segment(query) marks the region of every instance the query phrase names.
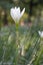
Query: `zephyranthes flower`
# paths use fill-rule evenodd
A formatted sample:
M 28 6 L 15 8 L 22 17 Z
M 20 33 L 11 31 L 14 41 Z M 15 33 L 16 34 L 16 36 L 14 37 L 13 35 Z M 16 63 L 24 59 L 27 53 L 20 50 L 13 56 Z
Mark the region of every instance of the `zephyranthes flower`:
M 38 31 L 39 34 L 42 39 L 43 37 L 43 31 Z
M 25 7 L 22 11 L 21 13 L 20 8 L 20 7 L 17 8 L 16 6 L 15 8 L 11 8 L 10 12 L 12 19 L 16 22 L 14 23 L 18 23 L 20 19 L 23 15 L 25 11 Z

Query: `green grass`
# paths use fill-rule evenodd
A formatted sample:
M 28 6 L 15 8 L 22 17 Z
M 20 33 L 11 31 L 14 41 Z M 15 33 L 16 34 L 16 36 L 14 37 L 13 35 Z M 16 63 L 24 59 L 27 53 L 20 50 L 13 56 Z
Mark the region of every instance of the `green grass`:
M 39 34 L 38 34 L 38 30 L 39 28 L 36 29 L 34 26 L 32 28 L 29 29 L 29 27 L 22 27 L 20 26 L 18 27 L 18 31 L 16 31 L 16 29 L 14 25 L 11 25 L 11 26 L 6 26 L 1 28 L 1 30 L 0 30 L 0 62 L 2 62 L 2 63 L 6 63 L 6 65 L 7 65 L 7 64 L 9 62 L 9 63 L 12 63 L 10 65 L 12 64 L 12 65 L 19 65 L 20 64 L 20 65 L 43 65 L 43 44 L 41 45 L 41 41 L 43 42 L 43 40 L 41 40 Z M 18 51 L 21 51 L 22 54 L 22 50 L 24 48 L 24 55 L 21 55 Z M 18 47 L 19 46 L 19 47 Z M 24 46 L 24 47 L 23 46 Z M 2 65 L 2 64 L 1 65 Z M 8 65 L 9 65 L 9 64 Z

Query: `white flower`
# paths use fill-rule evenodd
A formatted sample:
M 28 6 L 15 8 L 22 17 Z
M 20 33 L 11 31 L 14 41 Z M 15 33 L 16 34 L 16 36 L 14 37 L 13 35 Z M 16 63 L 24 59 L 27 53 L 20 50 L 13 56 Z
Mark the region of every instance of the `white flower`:
M 17 8 L 16 6 L 15 8 L 11 8 L 10 13 L 12 18 L 15 22 L 16 23 L 17 22 L 18 23 L 20 19 L 23 15 L 25 11 L 25 7 L 22 11 L 21 13 L 20 11 L 20 7 Z
M 43 31 L 38 31 L 39 34 L 42 39 L 43 37 Z

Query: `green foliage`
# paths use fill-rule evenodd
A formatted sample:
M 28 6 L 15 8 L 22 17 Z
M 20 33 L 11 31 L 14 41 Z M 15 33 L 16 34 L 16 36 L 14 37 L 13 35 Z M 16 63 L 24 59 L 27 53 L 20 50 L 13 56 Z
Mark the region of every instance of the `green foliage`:
M 7 65 L 7 63 L 12 63 L 10 65 L 12 64 L 12 65 L 19 65 L 20 64 L 20 65 L 43 65 L 43 44 L 42 43 L 43 43 L 43 40 L 40 39 L 39 35 L 38 35 L 38 32 L 34 30 L 31 28 L 29 29 L 29 27 L 22 27 L 20 26 L 18 27 L 18 32 L 16 31 L 16 29 L 14 25 L 12 26 L 12 25 L 11 26 L 5 26 L 5 27 L 2 27 L 0 31 L 0 62 L 1 62 L 1 65 L 4 63 L 6 63 L 6 65 Z M 24 46 L 24 55 L 21 55 L 19 52 L 21 50 L 23 49 L 23 46 Z M 35 32 L 32 33 L 31 30 L 31 29 L 36 32 Z M 19 44 L 19 47 L 18 47 Z M 22 49 L 21 48 L 22 47 Z M 22 53 L 22 51 L 21 52 Z M 8 65 L 9 65 L 9 64 Z
M 21 27 L 20 25 L 18 28 L 18 32 L 14 25 L 7 26 L 0 28 L 0 65 L 43 65 L 43 40 L 41 39 L 40 38 L 38 32 L 38 30 L 43 30 L 43 26 L 41 26 L 41 23 L 40 25 L 38 20 L 37 22 L 39 25 L 34 26 L 34 25 L 30 28 L 31 27 L 26 26 L 28 27 L 25 26 Z M 12 20 L 10 16 L 9 15 L 9 10 L 10 8 L 16 6 L 14 5 L 22 7 L 21 8 L 21 9 L 25 7 L 26 8 L 26 12 L 29 13 L 29 6 L 30 0 L 23 0 L 22 1 L 24 1 L 24 3 L 22 2 L 21 1 L 21 0 L 17 0 L 19 1 L 17 2 L 13 2 L 13 0 L 0 0 L 0 6 L 2 7 L 2 11 L 4 8 L 7 12 L 7 17 L 8 21 L 12 23 Z M 33 0 L 33 3 L 37 3 L 40 1 L 38 0 Z M 2 23 L 2 20 L 0 20 L 0 27 Z M 35 6 L 33 7 L 33 11 L 34 9 L 37 10 Z M 38 6 L 37 4 L 37 8 L 40 8 L 42 7 L 38 7 Z M 24 54 L 23 56 L 22 54 L 22 50 Z M 33 13 L 35 14 L 34 11 Z M 41 1 L 43 0 L 39 0 Z M 40 2 L 39 4 L 41 4 Z M 1 13 L 0 15 L 1 17 Z M 5 63 L 7 64 L 4 64 Z

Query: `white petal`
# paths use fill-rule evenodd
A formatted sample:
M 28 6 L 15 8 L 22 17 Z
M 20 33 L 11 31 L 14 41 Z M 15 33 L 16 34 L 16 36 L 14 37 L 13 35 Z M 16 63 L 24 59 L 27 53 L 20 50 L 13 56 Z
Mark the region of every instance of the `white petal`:
M 17 8 L 19 9 L 17 9 L 20 14 L 20 7 Z
M 14 15 L 15 9 L 13 8 L 11 8 L 10 12 L 11 16 L 13 19 L 14 21 Z
M 41 33 L 42 32 L 38 31 L 39 35 L 41 35 Z
M 43 30 L 42 32 L 42 37 L 43 35 Z
M 25 8 L 24 8 L 21 13 L 21 17 L 22 17 L 25 11 Z
M 42 39 L 43 37 L 43 31 L 38 31 L 39 34 Z
M 20 7 L 18 7 L 15 12 L 15 13 L 18 19 L 20 16 Z
M 16 9 L 17 9 L 17 7 L 13 8 Z
M 21 20 L 20 19 L 20 7 L 18 7 L 15 12 L 15 16 L 17 21 Z

